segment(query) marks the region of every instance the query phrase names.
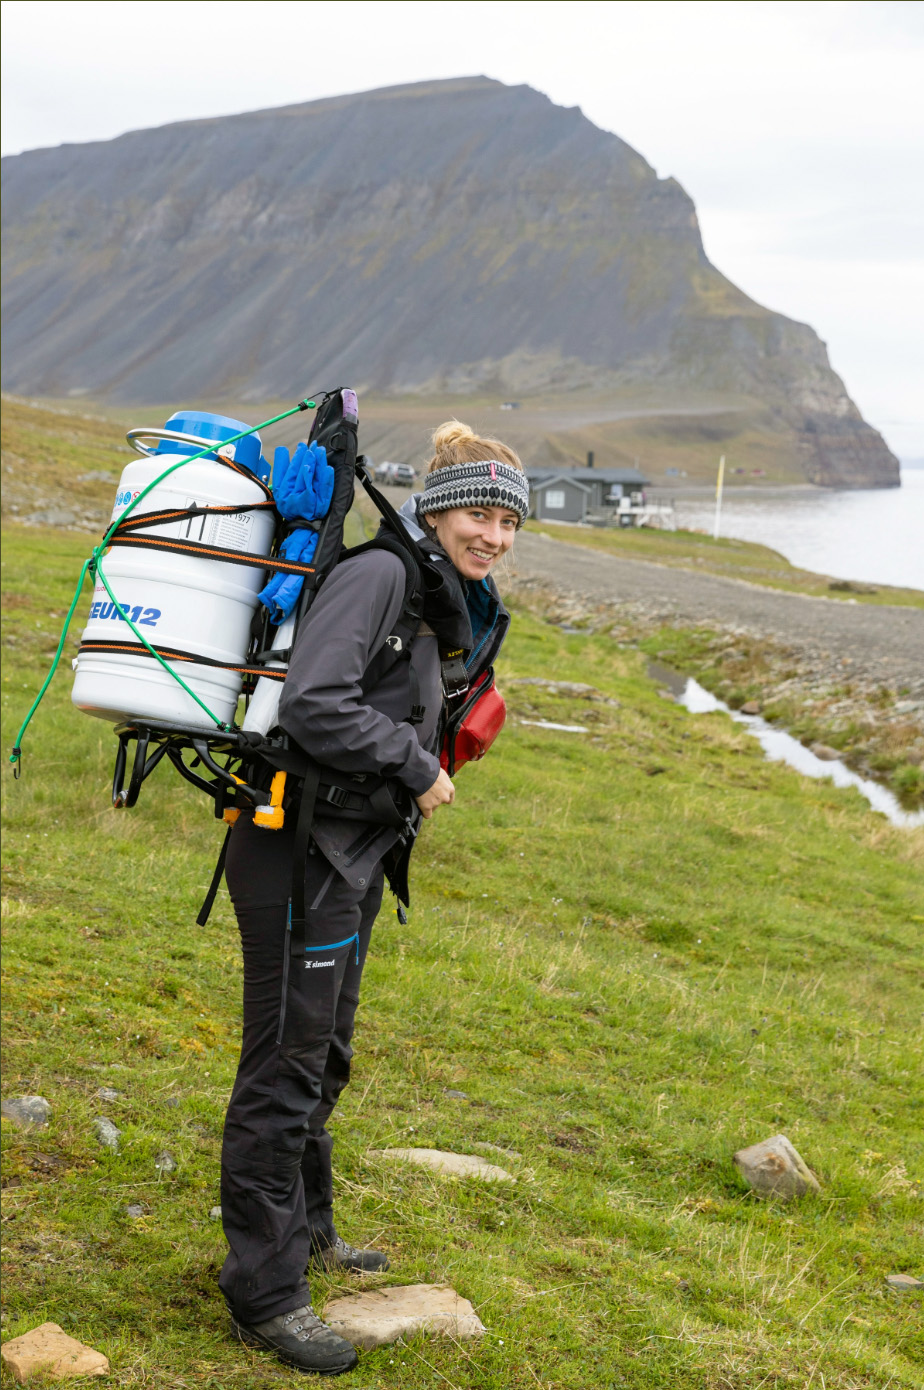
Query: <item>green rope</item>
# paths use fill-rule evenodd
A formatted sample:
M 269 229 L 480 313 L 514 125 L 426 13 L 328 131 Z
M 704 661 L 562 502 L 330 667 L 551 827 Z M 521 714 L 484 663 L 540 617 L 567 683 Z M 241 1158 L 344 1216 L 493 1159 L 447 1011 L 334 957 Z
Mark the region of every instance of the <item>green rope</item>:
M 135 625 L 115 598 L 102 568 L 102 557 L 112 536 L 131 511 L 168 476 L 178 469 L 241 439 L 273 425 L 299 412 L 316 407 L 316 402 L 306 397 L 293 408 L 222 441 L 213 441 L 197 452 L 184 458 L 167 468 L 133 498 L 129 505 L 111 525 L 82 567 L 76 588 L 63 624 L 57 648 L 45 678 L 18 732 L 9 760 L 14 767 L 14 777 L 19 778 L 23 737 L 56 672 L 70 625 L 87 573 L 100 578 L 110 598 L 135 636 L 168 673 L 214 722 L 221 732 L 228 728 L 190 688 L 153 647 Z
M 9 759 L 14 766 L 14 777 L 18 779 L 20 770 L 21 750 L 20 746 L 24 733 L 40 703 L 54 675 L 63 650 L 70 622 L 79 599 L 85 577 L 92 562 L 89 558 L 83 564 L 78 582 L 66 616 L 54 657 L 41 687 L 32 704 L 20 729 Z

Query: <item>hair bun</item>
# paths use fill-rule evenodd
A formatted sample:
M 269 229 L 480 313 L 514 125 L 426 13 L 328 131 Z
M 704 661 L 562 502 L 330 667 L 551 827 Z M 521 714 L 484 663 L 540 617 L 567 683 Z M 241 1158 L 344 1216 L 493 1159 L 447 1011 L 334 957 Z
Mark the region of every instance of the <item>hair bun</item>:
M 431 473 L 439 469 L 466 463 L 489 460 L 504 462 L 521 471 L 523 466 L 514 451 L 499 441 L 479 436 L 467 425 L 454 418 L 444 423 L 437 428 L 432 437 L 434 456 L 430 461 L 427 472 Z
M 470 427 L 455 419 L 444 423 L 437 428 L 432 437 L 432 444 L 437 455 L 463 442 L 475 440 L 479 438 Z

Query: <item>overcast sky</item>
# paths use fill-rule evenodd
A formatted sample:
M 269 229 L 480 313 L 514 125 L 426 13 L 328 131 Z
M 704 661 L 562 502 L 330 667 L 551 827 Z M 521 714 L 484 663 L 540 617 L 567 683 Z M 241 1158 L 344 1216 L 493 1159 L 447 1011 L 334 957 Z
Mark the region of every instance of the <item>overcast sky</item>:
M 432 78 L 482 73 L 510 84 L 527 83 L 627 140 L 663 175 L 676 176 L 697 204 L 707 252 L 714 263 L 752 297 L 817 329 L 859 407 L 901 457 L 924 457 L 924 3 L 856 0 L 625 0 L 408 3 L 289 0 L 101 0 L 8 0 L 3 6 L 3 153 L 112 137 L 127 130 Z

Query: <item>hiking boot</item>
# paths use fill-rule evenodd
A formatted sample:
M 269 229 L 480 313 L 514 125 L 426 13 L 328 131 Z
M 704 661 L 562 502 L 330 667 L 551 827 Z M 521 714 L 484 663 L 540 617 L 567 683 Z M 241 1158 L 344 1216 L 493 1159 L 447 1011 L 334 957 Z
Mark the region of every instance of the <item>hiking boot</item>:
M 231 1327 L 234 1334 L 245 1344 L 270 1349 L 283 1362 L 303 1372 L 331 1376 L 346 1372 L 357 1366 L 358 1358 L 352 1345 L 337 1334 L 317 1317 L 310 1304 L 262 1322 L 248 1325 L 241 1322 L 231 1313 Z
M 310 1265 L 333 1272 L 377 1273 L 386 1271 L 389 1267 L 389 1260 L 383 1252 L 372 1249 L 359 1249 L 347 1244 L 338 1234 L 331 1245 L 322 1249 L 315 1249 L 310 1256 Z

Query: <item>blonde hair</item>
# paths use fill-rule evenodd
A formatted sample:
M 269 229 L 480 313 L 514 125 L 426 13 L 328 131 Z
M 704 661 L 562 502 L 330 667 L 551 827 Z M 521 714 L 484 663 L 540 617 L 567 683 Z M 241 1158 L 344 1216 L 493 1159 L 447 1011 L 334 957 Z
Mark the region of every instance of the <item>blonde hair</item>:
M 455 419 L 440 425 L 432 436 L 434 455 L 427 468 L 428 474 L 443 468 L 465 463 L 493 460 L 505 463 L 521 471 L 525 471 L 519 458 L 514 451 L 498 440 L 480 437 L 468 426 Z

